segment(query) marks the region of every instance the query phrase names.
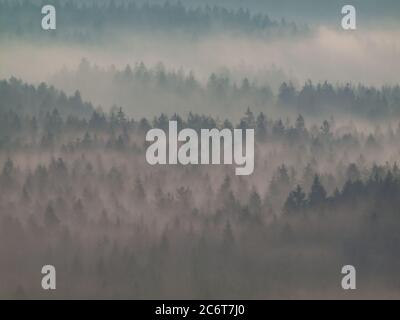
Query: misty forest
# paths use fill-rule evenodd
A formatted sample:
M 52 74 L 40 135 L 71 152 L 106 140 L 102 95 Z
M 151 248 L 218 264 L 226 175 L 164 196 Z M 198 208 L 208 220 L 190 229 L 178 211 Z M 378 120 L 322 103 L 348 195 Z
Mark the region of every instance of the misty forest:
M 400 298 L 400 56 L 399 25 L 379 12 L 376 24 L 370 21 L 370 34 L 361 28 L 349 35 L 327 17 L 325 23 L 312 21 L 302 10 L 286 19 L 282 8 L 255 0 L 249 0 L 249 8 L 242 8 L 244 2 L 208 1 L 169 2 L 157 1 L 50 1 L 57 9 L 57 30 L 41 31 L 41 1 L 0 1 L 0 299 L 57 298 L 146 299 L 389 298 Z M 237 177 L 233 165 L 151 165 L 146 162 L 146 133 L 154 127 L 168 131 L 169 120 L 177 121 L 179 129 L 255 129 L 254 173 Z M 40 287 L 42 265 L 54 265 L 57 271 L 57 290 L 45 291 Z M 345 291 L 340 287 L 343 265 L 354 265 L 357 270 L 357 291 Z M 397 5 L 388 0 L 382 2 L 389 13 L 395 10 Z M 368 16 L 374 0 L 365 0 L 364 13 Z

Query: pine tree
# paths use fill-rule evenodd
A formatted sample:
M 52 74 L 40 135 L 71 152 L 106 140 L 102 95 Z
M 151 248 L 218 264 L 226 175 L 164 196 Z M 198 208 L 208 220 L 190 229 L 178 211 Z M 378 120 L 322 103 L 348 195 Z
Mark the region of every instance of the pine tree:
M 296 189 L 290 192 L 290 193 L 284 205 L 284 213 L 290 214 L 295 213 L 301 212 L 305 207 L 306 203 L 306 196 L 302 189 L 300 185 L 297 185 Z
M 309 202 L 311 206 L 318 205 L 322 204 L 326 199 L 326 191 L 322 184 L 321 185 L 320 179 L 318 175 L 315 175 L 313 183 L 311 187 L 311 190 L 308 197 Z
M 52 204 L 49 203 L 46 209 L 44 217 L 45 226 L 48 228 L 52 228 L 56 227 L 60 224 L 60 220 L 59 219 L 56 215 L 54 210 Z
M 248 205 L 250 213 L 252 217 L 259 217 L 261 214 L 261 205 L 262 207 L 261 199 L 259 195 L 255 189 L 253 188 L 252 192 L 251 192 Z

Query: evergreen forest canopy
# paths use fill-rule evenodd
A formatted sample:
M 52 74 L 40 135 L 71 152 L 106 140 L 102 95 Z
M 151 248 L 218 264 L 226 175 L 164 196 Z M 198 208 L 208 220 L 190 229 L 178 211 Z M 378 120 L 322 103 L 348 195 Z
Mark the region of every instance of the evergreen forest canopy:
M 95 99 L 98 103 L 107 101 L 111 105 L 115 104 L 124 107 L 127 113 L 136 117 L 139 113 L 154 116 L 161 110 L 171 116 L 174 112 L 185 113 L 201 110 L 212 115 L 220 116 L 229 112 L 231 117 L 238 118 L 246 105 L 259 112 L 269 110 L 276 115 L 299 113 L 315 117 L 346 116 L 352 116 L 372 121 L 392 119 L 400 115 L 400 85 L 385 85 L 380 88 L 358 84 L 333 84 L 326 81 L 314 84 L 310 79 L 302 85 L 295 85 L 289 80 L 281 82 L 275 91 L 269 84 L 247 78 L 235 79 L 227 72 L 211 73 L 205 83 L 196 78 L 194 72 L 186 72 L 181 69 L 177 70 L 168 70 L 161 62 L 151 68 L 141 62 L 132 67 L 128 65 L 120 71 L 114 67 L 104 69 L 92 64 L 86 58 L 82 60 L 76 71 L 63 70 L 55 74 L 50 81 L 57 86 L 65 88 L 71 92 L 75 91 L 77 87 L 82 87 L 87 97 Z
M 195 8 L 185 7 L 181 2 L 147 3 L 137 4 L 133 2 L 126 2 L 112 1 L 81 4 L 75 1 L 52 0 L 51 4 L 60 11 L 57 17 L 58 30 L 51 34 L 52 39 L 59 37 L 63 40 L 87 41 L 100 38 L 101 34 L 109 34 L 116 30 L 120 32 L 129 30 L 137 32 L 158 30 L 179 31 L 188 34 L 199 35 L 216 31 L 264 34 L 294 34 L 308 32 L 308 26 L 299 26 L 292 22 L 288 22 L 284 19 L 276 20 L 269 18 L 267 14 L 257 13 L 252 13 L 247 9 L 227 9 L 218 5 L 210 6 L 199 5 Z M 35 1 L 29 0 L 25 2 L 1 0 L 0 5 L 0 34 L 12 35 L 20 37 L 47 36 L 40 27 L 41 13 L 41 7 L 49 2 Z
M 348 260 L 363 265 L 364 275 L 375 288 L 395 297 L 398 288 L 394 285 L 386 287 L 386 278 L 376 280 L 376 271 L 381 265 L 381 261 L 397 263 L 400 185 L 400 172 L 398 167 L 400 128 L 378 127 L 370 133 L 336 124 L 333 118 L 325 120 L 318 125 L 307 125 L 307 119 L 300 114 L 293 120 L 273 119 L 264 113 L 254 114 L 249 108 L 237 123 L 192 113 L 184 118 L 176 114 L 170 117 L 163 114 L 152 119 L 127 117 L 120 107 L 105 113 L 80 100 L 78 92 L 70 97 L 44 84 L 34 87 L 13 79 L 1 83 L 0 150 L 2 166 L 0 176 L 1 254 L 8 256 L 7 265 L 13 265 L 22 258 L 27 261 L 21 269 L 11 272 L 21 280 L 16 282 L 9 277 L 1 297 L 40 297 L 44 294 L 33 283 L 32 271 L 45 260 L 59 266 L 58 272 L 67 275 L 59 280 L 63 289 L 56 292 L 61 297 L 172 297 L 190 296 L 199 298 L 244 297 L 251 298 L 277 296 L 270 288 L 280 288 L 282 296 L 299 296 L 298 290 L 322 290 L 321 284 L 334 276 L 333 267 Z M 150 167 L 144 159 L 146 133 L 151 127 L 167 128 L 169 119 L 176 120 L 181 128 L 254 128 L 256 135 L 255 173 L 248 177 L 236 177 L 229 166 L 196 166 Z M 301 280 L 286 283 L 283 291 L 277 275 L 302 274 Z M 320 281 L 306 271 L 311 258 L 314 262 Z M 327 296 L 341 296 L 335 281 L 333 287 L 323 293 Z M 325 253 L 325 259 L 308 247 L 311 242 Z M 3 101 L 8 101 L 19 104 L 20 108 L 7 108 Z M 381 255 L 379 260 L 369 258 L 375 250 Z M 396 270 L 389 270 L 386 277 L 394 276 Z M 213 277 L 221 279 L 217 286 Z
M 399 270 L 400 220 L 400 91 L 398 76 L 397 30 L 375 29 L 349 34 L 333 31 L 323 24 L 311 29 L 253 10 L 242 9 L 231 4 L 225 6 L 189 5 L 179 3 L 119 1 L 52 1 L 59 9 L 56 32 L 43 33 L 40 27 L 40 1 L 0 1 L 0 63 L 0 269 L 1 279 L 0 298 L 49 298 L 49 293 L 40 288 L 40 269 L 49 263 L 57 268 L 57 290 L 50 293 L 52 298 L 156 298 L 249 299 L 284 298 L 348 298 L 349 294 L 340 288 L 341 267 L 350 264 L 357 268 L 357 290 L 351 293 L 352 298 L 398 298 L 400 294 Z M 254 174 L 236 177 L 231 165 L 187 165 L 151 166 L 146 161 L 146 133 L 154 127 L 168 131 L 169 120 L 177 121 L 178 129 L 255 129 Z

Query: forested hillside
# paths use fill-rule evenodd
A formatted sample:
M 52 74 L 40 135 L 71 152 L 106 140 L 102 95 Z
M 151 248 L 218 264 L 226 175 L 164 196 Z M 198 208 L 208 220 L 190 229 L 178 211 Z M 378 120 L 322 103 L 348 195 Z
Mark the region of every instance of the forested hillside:
M 299 287 L 328 296 L 340 296 L 341 292 L 335 289 L 323 290 L 324 284 L 334 280 L 334 264 L 351 261 L 362 264 L 364 275 L 376 290 L 384 290 L 391 297 L 399 288 L 395 282 L 386 287 L 386 279 L 396 273 L 395 268 L 389 269 L 382 280 L 376 280 L 376 273 L 382 266 L 382 260 L 395 266 L 399 263 L 397 255 L 399 218 L 400 172 L 397 163 L 400 150 L 398 128 L 382 127 L 368 133 L 349 127 L 338 126 L 332 118 L 309 127 L 301 114 L 292 120 L 274 119 L 263 113 L 254 114 L 249 108 L 238 123 L 192 113 L 187 117 L 161 115 L 152 119 L 127 117 L 122 109 L 116 108 L 109 113 L 98 110 L 85 117 L 90 108 L 76 96 L 69 97 L 43 84 L 36 88 L 12 79 L 1 84 L 1 101 L 12 101 L 12 92 L 17 91 L 21 107 L 7 110 L 2 107 L 0 144 L 1 162 L 0 188 L 1 236 L 0 254 L 8 257 L 2 268 L 10 274 L 1 297 L 40 297 L 44 294 L 35 285 L 33 273 L 42 263 L 53 263 L 61 275 L 57 295 L 64 297 L 96 297 L 165 298 L 185 296 L 195 298 L 243 297 L 256 298 L 302 296 Z M 255 173 L 247 177 L 236 177 L 230 165 L 153 167 L 145 162 L 145 134 L 152 127 L 167 129 L 169 119 L 177 121 L 180 128 L 254 128 L 256 135 Z M 310 272 L 310 259 L 318 273 L 318 282 Z M 43 101 L 52 101 L 42 110 Z M 10 270 L 16 263 L 20 268 Z
M 400 62 L 399 2 L 391 0 L 367 0 L 354 2 L 354 29 L 343 28 L 343 1 L 283 0 L 189 0 L 185 1 L 143 0 L 0 0 L 0 299 L 193 299 L 243 299 L 400 298 L 400 234 Z M 356 290 L 342 290 L 342 267 L 351 265 L 356 271 Z M 56 289 L 43 287 L 43 266 L 53 266 L 56 271 Z M 236 175 L 236 169 L 244 169 L 248 161 L 255 166 L 245 175 Z M 53 5 L 42 13 L 42 5 Z

